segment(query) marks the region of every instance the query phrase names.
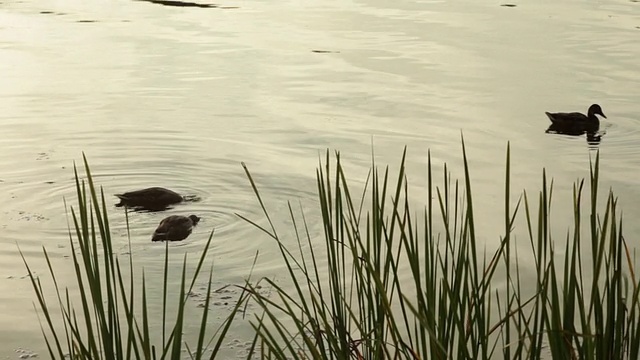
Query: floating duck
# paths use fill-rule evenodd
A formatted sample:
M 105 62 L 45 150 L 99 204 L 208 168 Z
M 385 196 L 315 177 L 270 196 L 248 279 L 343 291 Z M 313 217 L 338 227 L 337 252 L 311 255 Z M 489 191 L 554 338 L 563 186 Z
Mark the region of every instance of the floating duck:
M 178 241 L 186 239 L 191 233 L 194 227 L 196 226 L 200 219 L 198 216 L 194 215 L 187 216 L 173 215 L 162 220 L 157 228 L 154 232 L 152 237 L 152 241 Z
M 567 132 L 582 132 L 597 131 L 599 127 L 599 120 L 596 114 L 606 118 L 599 104 L 593 104 L 589 107 L 587 115 L 578 112 L 566 113 L 553 113 L 545 112 L 552 123 L 552 127 Z
M 185 200 L 185 198 L 179 194 L 171 190 L 160 187 L 152 187 L 144 189 L 114 195 L 120 199 L 120 203 L 116 204 L 116 207 L 126 206 L 132 208 L 140 208 L 146 210 L 154 211 L 165 210 L 170 206 L 181 202 Z

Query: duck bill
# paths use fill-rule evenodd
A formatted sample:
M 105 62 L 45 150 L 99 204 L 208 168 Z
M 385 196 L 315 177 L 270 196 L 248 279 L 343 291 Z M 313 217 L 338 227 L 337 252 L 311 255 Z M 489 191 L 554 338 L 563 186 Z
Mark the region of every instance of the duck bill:
M 607 116 L 603 113 L 599 114 L 604 117 L 606 120 Z

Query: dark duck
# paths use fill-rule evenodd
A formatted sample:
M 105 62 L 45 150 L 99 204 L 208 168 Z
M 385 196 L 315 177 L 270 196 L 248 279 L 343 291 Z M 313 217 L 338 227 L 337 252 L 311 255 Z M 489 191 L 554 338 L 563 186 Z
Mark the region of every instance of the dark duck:
M 552 123 L 547 131 L 570 135 L 580 135 L 584 133 L 596 133 L 599 129 L 600 122 L 597 114 L 605 118 L 606 118 L 599 104 L 592 104 L 588 110 L 587 115 L 578 112 L 564 113 L 555 113 L 545 112 Z
M 126 206 L 130 208 L 143 210 L 156 211 L 166 210 L 169 206 L 180 203 L 186 199 L 179 194 L 171 190 L 160 187 L 152 187 L 144 189 L 128 192 L 121 194 L 115 194 L 121 201 L 116 205 L 117 207 Z
M 152 241 L 178 241 L 186 239 L 200 220 L 199 216 L 193 215 L 187 216 L 173 215 L 162 220 L 157 228 L 154 232 L 152 237 Z

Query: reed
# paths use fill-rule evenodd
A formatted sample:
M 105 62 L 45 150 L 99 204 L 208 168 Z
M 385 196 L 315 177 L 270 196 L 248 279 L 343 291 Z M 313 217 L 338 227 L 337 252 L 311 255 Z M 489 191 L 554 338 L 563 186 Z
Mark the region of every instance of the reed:
M 625 240 L 616 197 L 610 191 L 603 205 L 598 202 L 599 156 L 592 163 L 586 189 L 584 180 L 575 183 L 573 189 L 573 221 L 567 234 L 556 236 L 550 227 L 553 187 L 543 170 L 540 192 L 532 196 L 523 191 L 514 199 L 511 189 L 510 150 L 507 145 L 504 180 L 503 232 L 496 247 L 491 250 L 477 240 L 472 189 L 466 151 L 463 140 L 464 179 L 453 180 L 445 164 L 442 185 L 435 186 L 430 153 L 428 158 L 427 199 L 423 211 L 413 211 L 405 169 L 405 150 L 397 173 L 391 174 L 388 167 L 381 169 L 373 162 L 365 187 L 357 192 L 350 187 L 339 154 L 332 161 L 329 151 L 317 170 L 317 187 L 324 233 L 322 238 L 312 236 L 303 211 L 297 211 L 289 204 L 291 232 L 298 239 L 294 248 L 288 247 L 272 221 L 251 173 L 245 170 L 269 226 L 263 228 L 256 220 L 244 219 L 263 231 L 279 248 L 289 283 L 263 278 L 274 291 L 267 296 L 248 283 L 252 299 L 264 311 L 251 319 L 262 358 L 295 359 L 638 359 L 640 346 L 639 283 L 636 278 L 632 252 Z M 523 275 L 519 260 L 524 256 L 534 260 L 533 279 Z M 513 234 L 515 221 L 525 222 L 525 234 Z M 516 239 L 525 239 L 524 246 L 517 246 Z M 586 192 L 588 205 L 582 205 Z
M 185 315 L 188 311 L 187 296 L 192 289 L 201 271 L 213 236 L 213 231 L 204 247 L 193 274 L 187 277 L 187 258 L 186 253 L 183 261 L 176 309 L 174 314 L 169 313 L 169 247 L 165 246 L 164 273 L 162 294 L 148 294 L 144 271 L 140 274 L 134 273 L 134 260 L 130 250 L 124 265 L 114 252 L 106 202 L 103 191 L 96 188 L 86 159 L 83 155 L 86 180 L 81 180 L 78 170 L 74 165 L 76 191 L 78 200 L 76 207 L 69 207 L 69 215 L 73 225 L 69 230 L 69 246 L 76 277 L 75 284 L 79 292 L 78 298 L 74 297 L 68 287 L 63 289 L 59 284 L 47 250 L 43 248 L 44 255 L 55 292 L 54 296 L 46 292 L 39 277 L 35 275 L 22 255 L 37 298 L 36 307 L 41 311 L 41 326 L 50 359 L 172 359 L 177 360 L 183 358 L 186 351 L 192 359 L 215 358 L 235 316 L 243 304 L 246 294 L 242 292 L 236 306 L 220 327 L 212 335 L 208 320 L 210 302 L 212 269 L 208 273 L 209 284 L 204 302 L 196 344 L 190 347 L 183 338 Z M 164 325 L 161 338 L 151 336 L 150 324 L 160 316 Z M 148 302 L 150 296 L 162 296 L 162 307 L 161 312 L 151 308 Z M 129 249 L 132 242 L 129 236 Z M 127 216 L 127 234 L 129 229 Z
M 268 224 L 242 217 L 273 240 L 280 250 L 287 281 L 262 278 L 273 291 L 263 292 L 248 278 L 235 308 L 213 335 L 207 322 L 211 288 L 207 292 L 196 343 L 192 348 L 183 340 L 187 296 L 201 271 L 213 234 L 205 246 L 193 274 L 188 277 L 186 255 L 183 261 L 176 314 L 168 312 L 169 252 L 165 247 L 161 318 L 170 330 L 157 339 L 150 334 L 151 319 L 157 313 L 149 307 L 144 273 L 136 274 L 131 251 L 124 266 L 113 252 L 105 194 L 96 189 L 85 157 L 86 180 L 82 180 L 74 166 L 78 204 L 70 209 L 69 241 L 80 305 L 75 307 L 70 290 L 60 286 L 48 254 L 43 248 L 55 294 L 50 296 L 24 259 L 43 319 L 41 326 L 51 359 L 181 359 L 186 351 L 192 359 L 216 358 L 236 314 L 251 300 L 260 306 L 250 322 L 256 333 L 247 358 L 294 359 L 637 359 L 640 355 L 640 284 L 635 276 L 634 251 L 625 241 L 618 200 L 611 190 L 603 197 L 598 191 L 600 167 L 599 156 L 591 163 L 589 177 L 573 185 L 573 222 L 566 234 L 554 234 L 551 224 L 553 185 L 543 169 L 540 192 L 530 196 L 525 190 L 514 197 L 511 188 L 511 152 L 507 145 L 504 180 L 503 230 L 496 247 L 488 248 L 476 233 L 472 187 L 463 140 L 464 178 L 454 180 L 445 164 L 442 184 L 436 186 L 429 153 L 426 203 L 421 211 L 414 210 L 405 169 L 406 148 L 396 174 L 373 163 L 364 187 L 355 193 L 350 186 L 338 152 L 333 160 L 328 151 L 316 172 L 320 219 L 309 220 L 289 202 L 295 248 L 287 247 L 286 232 L 276 229 L 249 169 L 244 168 Z M 308 221 L 322 221 L 323 236 L 312 235 Z M 516 222 L 524 223 L 524 234 L 513 232 Z M 525 267 L 519 263 L 524 255 L 530 259 Z

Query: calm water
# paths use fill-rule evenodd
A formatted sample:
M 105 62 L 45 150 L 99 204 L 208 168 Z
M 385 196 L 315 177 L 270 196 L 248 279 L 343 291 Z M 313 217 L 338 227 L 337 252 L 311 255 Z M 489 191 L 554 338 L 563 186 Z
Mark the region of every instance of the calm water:
M 341 150 L 355 185 L 360 184 L 368 169 L 373 141 L 378 163 L 396 165 L 404 145 L 408 145 L 408 166 L 418 203 L 423 203 L 426 155 L 430 148 L 437 168 L 448 162 L 455 177 L 461 175 L 460 131 L 464 132 L 471 165 L 481 235 L 491 247 L 502 227 L 501 212 L 504 156 L 507 141 L 511 141 L 514 190 L 537 191 L 543 167 L 555 178 L 557 229 L 566 232 L 571 182 L 588 175 L 589 157 L 596 155 L 584 139 L 544 134 L 548 121 L 543 111 L 582 111 L 597 101 L 610 119 L 604 121 L 601 148 L 603 191 L 611 187 L 617 192 L 627 220 L 640 216 L 639 140 L 640 85 L 640 3 L 625 0 L 513 2 L 518 7 L 502 7 L 500 1 L 418 1 L 346 0 L 309 3 L 224 0 L 218 4 L 238 9 L 177 8 L 127 0 L 12 0 L 0 2 L 0 230 L 0 358 L 18 358 L 20 349 L 44 353 L 33 304 L 34 298 L 16 243 L 39 275 L 47 272 L 40 251 L 45 246 L 58 266 L 60 278 L 71 281 L 66 217 L 63 198 L 75 202 L 72 168 L 85 151 L 97 180 L 113 203 L 112 193 L 159 185 L 202 197 L 201 202 L 178 206 L 170 213 L 202 215 L 202 222 L 186 243 L 170 245 L 178 260 L 185 251 L 195 258 L 212 229 L 216 228 L 211 255 L 215 268 L 216 286 L 241 282 L 248 274 L 255 252 L 261 251 L 254 276 L 277 276 L 283 272 L 275 246 L 235 214 L 261 220 L 262 216 L 240 164 L 244 160 L 256 178 L 276 222 L 285 231 L 289 226 L 286 200 L 300 201 L 308 212 L 314 235 L 321 231 L 315 217 L 315 167 L 325 148 Z M 151 232 L 166 213 L 131 215 L 132 255 L 151 274 L 160 274 L 163 246 L 149 242 Z M 111 207 L 115 243 L 122 255 L 128 251 L 123 212 Z M 636 246 L 640 225 L 632 220 L 626 223 L 627 240 Z

